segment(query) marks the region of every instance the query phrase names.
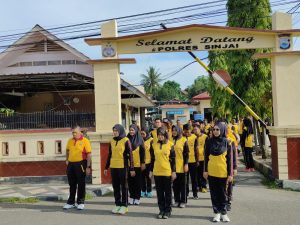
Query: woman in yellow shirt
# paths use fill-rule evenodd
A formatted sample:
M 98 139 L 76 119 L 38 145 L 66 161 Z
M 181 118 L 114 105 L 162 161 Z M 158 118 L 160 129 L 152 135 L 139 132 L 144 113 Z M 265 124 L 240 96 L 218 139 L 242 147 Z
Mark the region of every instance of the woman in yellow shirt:
M 117 123 L 113 128 L 113 138 L 110 144 L 109 148 L 109 152 L 106 165 L 105 167 L 104 174 L 106 177 L 108 174 L 108 170 L 110 167 L 112 180 L 112 185 L 114 190 L 114 194 L 116 207 L 112 211 L 112 213 L 117 214 L 126 214 L 128 211 L 128 200 L 127 177 L 127 171 L 129 166 L 130 176 L 134 177 L 135 175 L 133 160 L 132 150 L 130 141 L 126 136 L 125 130 L 123 126 Z
M 145 168 L 145 154 L 144 141 L 138 129 L 137 125 L 133 124 L 129 126 L 129 132 L 127 136 L 132 146 L 132 151 L 134 166 L 135 175 L 134 177 L 128 176 L 129 197 L 128 202 L 131 205 L 139 205 L 140 203 L 141 191 L 141 173 Z
M 205 146 L 205 166 L 204 170 L 203 177 L 209 181 L 209 185 L 213 210 L 215 214 L 212 222 L 219 222 L 221 219 L 225 222 L 229 222 L 230 220 L 227 215 L 226 204 L 227 206 L 226 191 L 226 186 L 227 182 L 232 182 L 231 154 L 231 147 L 225 133 L 226 127 L 224 123 L 219 122 L 214 125 L 213 130 L 213 137 L 207 140 Z
M 151 165 L 149 177 L 151 178 L 153 174 L 156 186 L 157 195 L 159 210 L 160 211 L 157 218 L 162 219 L 168 219 L 171 215 L 171 204 L 172 198 L 171 187 L 172 181 L 176 179 L 175 164 L 175 153 L 173 145 L 168 139 L 168 134 L 166 129 L 162 127 L 157 129 L 158 138 L 158 142 L 152 142 L 150 149 L 151 159 Z
M 243 121 L 244 127 L 241 139 L 241 146 L 244 151 L 245 158 L 244 156 L 246 168 L 244 169 L 247 171 L 254 171 L 254 164 L 252 152 L 253 152 L 253 129 L 251 120 L 249 118 L 245 118 Z
M 185 208 L 186 200 L 186 174 L 188 171 L 188 164 L 189 150 L 187 141 L 185 137 L 183 137 L 182 133 L 182 129 L 178 126 L 173 125 L 172 128 L 172 134 L 176 159 L 176 178 L 173 183 L 173 187 L 175 204 L 177 206 L 180 208 Z
M 152 190 L 152 182 L 150 178 L 149 179 L 150 165 L 151 161 L 150 150 L 150 146 L 153 139 L 150 134 L 149 129 L 146 127 L 145 127 L 141 129 L 141 136 L 142 136 L 144 140 L 145 152 L 145 170 L 142 171 L 142 188 L 141 197 L 146 197 L 151 198 L 153 197 Z

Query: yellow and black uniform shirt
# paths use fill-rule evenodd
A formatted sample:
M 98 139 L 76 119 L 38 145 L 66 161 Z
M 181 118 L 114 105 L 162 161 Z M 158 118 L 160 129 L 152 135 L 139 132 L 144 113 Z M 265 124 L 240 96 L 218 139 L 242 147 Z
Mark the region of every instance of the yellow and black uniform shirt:
M 213 149 L 213 138 L 209 139 L 207 139 L 205 146 L 205 165 L 204 170 L 206 173 L 207 171 L 209 176 L 220 178 L 227 178 L 227 177 L 232 175 L 231 158 L 231 148 L 230 144 L 228 140 L 224 146 L 224 150 L 220 149 Z
M 249 133 L 251 134 L 248 134 L 247 129 L 247 127 L 244 127 L 243 133 L 241 139 L 241 147 L 246 148 L 244 147 L 248 148 L 252 148 L 253 146 L 253 134 Z
M 151 137 L 153 138 L 153 142 L 157 142 L 158 140 L 157 132 L 157 128 L 155 128 L 155 129 L 151 131 Z
M 82 136 L 82 137 L 78 139 L 73 139 L 75 138 L 69 139 L 69 140 L 67 144 L 67 150 L 69 151 L 68 160 L 70 162 L 79 162 L 83 160 L 86 160 L 88 152 L 89 153 L 91 153 L 91 147 L 90 143 L 88 139 Z
M 191 134 L 188 138 L 187 136 L 186 139 L 188 144 L 189 150 L 189 156 L 188 163 L 196 163 L 198 160 L 198 143 L 197 136 L 195 134 Z
M 119 140 L 114 138 L 111 142 L 109 148 L 109 152 L 106 164 L 105 169 L 112 168 L 126 168 L 130 165 L 130 170 L 134 170 L 133 158 L 131 146 L 129 139 L 125 137 Z M 128 162 L 129 160 L 129 164 L 128 166 Z
M 184 173 L 184 165 L 188 164 L 189 150 L 187 142 L 185 137 L 181 137 L 178 139 L 173 139 L 174 141 L 174 147 L 176 158 L 176 173 Z
M 145 164 L 150 164 L 151 162 L 150 147 L 151 143 L 153 139 L 151 136 L 150 138 L 144 141 L 145 153 Z
M 171 176 L 172 172 L 175 172 L 175 153 L 172 142 L 168 141 L 165 143 L 164 143 L 160 141 L 156 142 L 152 142 L 150 149 L 151 158 L 151 162 L 150 171 L 153 171 L 153 175 L 156 176 Z
M 144 145 L 140 145 L 142 146 L 139 146 L 135 149 L 132 151 L 134 166 L 136 168 L 140 167 L 142 166 L 140 165 L 145 163 L 145 150 Z
M 197 136 L 198 146 L 198 161 L 204 161 L 204 149 L 205 143 L 207 136 L 206 134 L 201 134 L 198 138 Z

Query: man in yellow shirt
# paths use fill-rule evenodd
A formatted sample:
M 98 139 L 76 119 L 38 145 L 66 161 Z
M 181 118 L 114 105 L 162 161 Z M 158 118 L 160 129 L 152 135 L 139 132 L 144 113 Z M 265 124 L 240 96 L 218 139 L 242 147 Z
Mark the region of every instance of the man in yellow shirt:
M 67 175 L 70 188 L 69 198 L 66 205 L 62 209 L 68 209 L 75 208 L 75 198 L 77 187 L 78 185 L 77 198 L 77 210 L 84 210 L 85 190 L 86 186 L 85 179 L 86 175 L 90 175 L 91 171 L 91 146 L 89 140 L 82 135 L 80 127 L 77 126 L 72 129 L 73 138 L 69 139 L 67 144 L 66 155 Z

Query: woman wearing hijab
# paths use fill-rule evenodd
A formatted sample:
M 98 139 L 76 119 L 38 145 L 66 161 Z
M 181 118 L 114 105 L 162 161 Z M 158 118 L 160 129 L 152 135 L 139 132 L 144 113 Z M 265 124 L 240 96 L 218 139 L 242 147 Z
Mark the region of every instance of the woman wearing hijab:
M 249 118 L 245 118 L 243 121 L 243 125 L 244 125 L 243 131 L 241 139 L 241 146 L 244 151 L 246 168 L 245 170 L 248 171 L 254 171 L 254 164 L 252 152 L 253 152 L 253 128 L 251 120 Z
M 208 179 L 210 190 L 212 204 L 215 215 L 214 214 L 213 222 L 219 222 L 221 218 L 225 222 L 231 221 L 227 215 L 226 204 L 227 206 L 226 191 L 226 186 L 227 182 L 232 182 L 231 154 L 231 147 L 225 133 L 226 125 L 220 122 L 219 122 L 214 125 L 213 130 L 213 137 L 207 140 L 205 146 L 205 166 L 203 176 L 206 179 Z
M 175 204 L 177 206 L 180 208 L 185 208 L 187 198 L 186 197 L 186 174 L 188 171 L 188 164 L 189 150 L 186 138 L 182 136 L 182 129 L 178 126 L 173 125 L 172 130 L 172 134 L 176 159 L 176 178 L 173 183 L 173 187 Z
M 175 164 L 175 153 L 173 145 L 168 139 L 168 134 L 166 129 L 162 127 L 157 129 L 158 138 L 158 142 L 152 142 L 150 149 L 151 160 L 151 164 L 149 177 L 151 178 L 153 174 L 156 186 L 157 195 L 159 210 L 160 211 L 157 217 L 159 219 L 168 219 L 171 215 L 171 204 L 172 200 L 171 187 L 172 181 L 176 179 Z
M 117 123 L 113 128 L 113 138 L 110 144 L 109 148 L 109 152 L 104 172 L 104 175 L 107 176 L 109 167 L 111 171 L 112 185 L 114 190 L 114 194 L 116 207 L 112 211 L 112 213 L 117 214 L 126 214 L 128 211 L 128 201 L 127 178 L 127 171 L 129 166 L 129 169 L 131 178 L 135 176 L 132 151 L 131 144 L 129 140 L 126 136 L 125 130 L 123 126 Z
M 132 153 L 133 157 L 134 165 L 135 176 L 133 177 L 129 176 L 128 179 L 129 192 L 130 196 L 128 202 L 131 205 L 139 205 L 140 203 L 141 191 L 141 173 L 145 168 L 145 154 L 144 141 L 139 131 L 137 126 L 135 124 L 131 124 L 129 128 L 129 132 L 127 136 L 127 137 L 130 141 L 132 146 Z
M 141 197 L 146 197 L 151 198 L 153 197 L 152 190 L 152 182 L 150 178 L 149 179 L 150 165 L 151 161 L 150 150 L 150 146 L 153 139 L 150 134 L 149 129 L 146 127 L 145 127 L 141 129 L 141 136 L 142 136 L 144 140 L 145 154 L 145 170 L 142 171 L 142 188 Z

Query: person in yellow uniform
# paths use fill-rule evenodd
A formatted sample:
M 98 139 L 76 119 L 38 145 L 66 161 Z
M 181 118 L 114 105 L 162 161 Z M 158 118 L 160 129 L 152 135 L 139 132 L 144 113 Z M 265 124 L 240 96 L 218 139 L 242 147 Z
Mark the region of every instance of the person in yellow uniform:
M 159 213 L 157 217 L 159 219 L 168 219 L 171 215 L 171 208 L 172 196 L 171 189 L 172 181 L 176 179 L 176 172 L 175 153 L 173 145 L 168 139 L 168 134 L 165 128 L 162 127 L 157 129 L 158 138 L 158 142 L 152 142 L 150 149 L 151 159 L 151 165 L 149 177 L 151 178 L 154 174 L 155 186 L 156 184 L 157 197 L 159 209 Z
M 162 122 L 160 118 L 156 118 L 154 122 L 154 124 L 155 128 L 151 131 L 151 137 L 153 138 L 153 142 L 157 142 L 158 140 L 157 133 L 157 129 L 162 126 Z
M 188 171 L 188 164 L 189 150 L 186 138 L 182 136 L 182 129 L 178 126 L 173 125 L 172 130 L 174 147 L 176 158 L 176 178 L 173 183 L 173 188 L 175 204 L 177 206 L 180 208 L 185 208 L 186 204 L 186 174 Z
M 131 144 L 129 140 L 126 136 L 125 130 L 123 126 L 117 123 L 113 128 L 113 138 L 109 146 L 109 151 L 104 173 L 106 177 L 108 174 L 108 170 L 110 167 L 112 180 L 112 185 L 114 190 L 114 194 L 115 202 L 116 207 L 113 208 L 112 213 L 117 214 L 126 214 L 128 211 L 128 198 L 127 177 L 127 173 L 129 166 L 130 176 L 135 176 L 132 151 Z
M 207 135 L 203 133 L 201 133 L 201 130 L 200 125 L 196 125 L 195 127 L 194 125 L 194 133 L 197 137 L 198 145 L 198 159 L 199 165 L 197 168 L 197 182 L 199 189 L 200 192 L 205 193 L 207 192 L 207 183 L 206 178 L 205 180 L 203 176 L 204 168 L 204 148 Z
M 141 130 L 141 136 L 142 136 L 144 140 L 145 152 L 145 170 L 142 171 L 142 186 L 141 197 L 146 197 L 151 198 L 153 197 L 152 190 L 152 181 L 149 177 L 150 167 L 151 160 L 150 151 L 150 146 L 153 139 L 150 135 L 149 131 L 147 127 L 143 127 Z
M 254 171 L 254 164 L 252 152 L 253 152 L 253 128 L 251 120 L 249 118 L 245 118 L 243 121 L 244 127 L 241 139 L 241 146 L 243 150 L 245 157 L 245 163 L 246 167 L 245 170 L 248 171 Z
M 197 152 L 198 146 L 198 141 L 196 135 L 191 133 L 191 129 L 194 129 L 189 125 L 191 124 L 185 124 L 183 127 L 183 132 L 186 139 L 188 143 L 189 149 L 189 155 L 188 164 L 189 168 L 187 176 L 187 182 L 186 186 L 187 192 L 187 198 L 189 194 L 189 177 L 191 178 L 193 197 L 194 199 L 198 199 L 198 191 L 197 176 L 198 156 L 198 150 Z
M 145 154 L 144 141 L 138 129 L 137 125 L 133 124 L 129 126 L 129 132 L 127 136 L 132 146 L 132 150 L 134 166 L 135 175 L 134 177 L 128 176 L 129 195 L 128 203 L 131 205 L 139 205 L 140 203 L 141 191 L 141 174 L 142 172 L 145 168 Z
M 83 210 L 84 208 L 85 195 L 86 185 L 85 179 L 86 175 L 90 175 L 91 171 L 91 146 L 89 140 L 82 135 L 80 127 L 77 126 L 72 129 L 73 138 L 69 139 L 66 150 L 66 156 L 67 172 L 68 182 L 70 187 L 69 192 L 69 197 L 66 205 L 64 205 L 63 209 L 68 209 L 75 208 L 75 196 L 77 190 L 77 210 Z M 78 185 L 78 190 L 76 189 Z
M 226 125 L 220 122 L 219 122 L 214 125 L 213 130 L 213 137 L 207 140 L 205 144 L 205 163 L 203 177 L 208 180 L 209 184 L 211 198 L 213 210 L 215 214 L 212 222 L 219 222 L 221 219 L 225 222 L 229 222 L 230 220 L 228 216 L 226 207 L 227 203 L 226 194 L 226 188 L 227 182 L 232 182 L 231 152 L 231 147 L 225 133 Z
M 235 135 L 234 134 L 232 129 L 230 129 L 230 125 L 228 128 L 227 126 L 227 139 L 228 139 L 231 146 L 231 165 L 233 172 L 233 179 L 237 174 L 237 147 L 238 143 Z M 226 191 L 227 199 L 227 203 L 226 207 L 227 211 L 231 211 L 231 205 L 233 189 L 233 180 L 231 182 L 227 182 L 227 187 Z M 234 128 L 236 127 L 232 126 L 233 129 L 236 129 Z

